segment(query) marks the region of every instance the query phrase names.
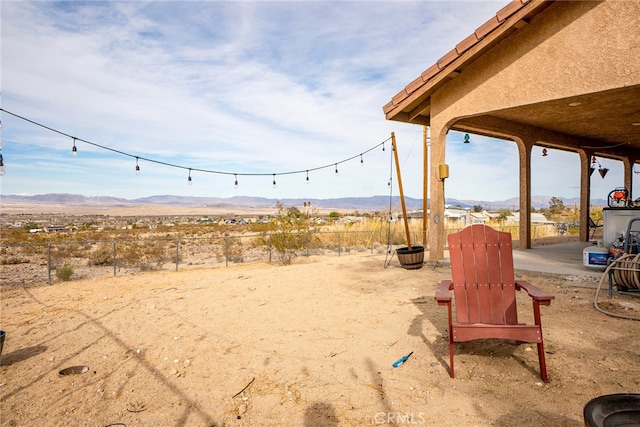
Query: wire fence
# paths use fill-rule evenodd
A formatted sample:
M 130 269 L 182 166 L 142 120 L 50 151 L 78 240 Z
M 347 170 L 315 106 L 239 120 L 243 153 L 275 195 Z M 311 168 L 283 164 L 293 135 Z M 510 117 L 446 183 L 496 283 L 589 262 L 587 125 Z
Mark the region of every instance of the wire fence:
M 269 233 L 257 233 L 208 237 L 191 237 L 66 241 L 55 241 L 40 243 L 20 243 L 0 245 L 2 260 L 0 267 L 0 280 L 3 286 L 31 286 L 54 283 L 60 281 L 99 277 L 126 275 L 149 271 L 175 271 L 193 268 L 217 268 L 249 262 L 279 262 L 278 253 L 268 242 Z M 391 230 L 378 229 L 373 231 L 318 232 L 315 239 L 302 249 L 296 251 L 296 256 L 311 256 L 318 255 L 339 256 L 355 253 L 383 254 L 399 245 L 404 245 L 406 234 Z M 413 241 L 421 240 L 421 233 L 411 233 Z
M 175 271 L 196 268 L 218 268 L 238 264 L 254 262 L 280 262 L 279 253 L 268 243 L 270 234 L 264 232 L 251 234 L 229 234 L 207 237 L 177 237 L 98 240 L 58 241 L 26 243 L 0 244 L 0 284 L 4 287 L 35 286 L 69 280 L 133 274 L 150 271 Z M 314 233 L 315 238 L 303 248 L 296 251 L 296 256 L 340 256 L 355 253 L 387 254 L 392 256 L 396 248 L 407 245 L 407 234 L 398 227 L 380 227 L 370 231 L 326 231 Z M 533 238 L 538 234 L 563 234 L 552 226 L 533 227 Z M 413 245 L 422 245 L 422 231 L 410 231 L 409 237 Z M 499 227 L 504 230 L 517 235 L 517 227 Z M 445 234 L 456 232 L 459 228 L 445 229 Z

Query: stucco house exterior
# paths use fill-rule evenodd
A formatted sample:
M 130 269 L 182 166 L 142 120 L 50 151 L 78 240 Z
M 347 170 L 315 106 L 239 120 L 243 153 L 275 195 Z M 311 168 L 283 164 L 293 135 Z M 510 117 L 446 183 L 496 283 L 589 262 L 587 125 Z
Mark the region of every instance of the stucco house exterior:
M 531 248 L 531 153 L 534 146 L 561 149 L 578 153 L 580 160 L 580 239 L 587 242 L 590 192 L 590 161 L 592 156 L 616 159 L 623 162 L 625 186 L 632 191 L 633 165 L 640 161 L 640 2 L 636 0 L 566 1 L 514 0 L 399 91 L 382 107 L 386 119 L 430 127 L 430 180 L 431 214 L 428 221 L 429 259 L 442 259 L 444 252 L 444 190 L 446 180 L 438 180 L 438 165 L 446 164 L 445 151 L 447 132 L 453 130 L 511 140 L 518 146 L 519 158 L 519 184 L 520 248 Z M 455 165 L 451 165 L 451 173 L 455 173 Z

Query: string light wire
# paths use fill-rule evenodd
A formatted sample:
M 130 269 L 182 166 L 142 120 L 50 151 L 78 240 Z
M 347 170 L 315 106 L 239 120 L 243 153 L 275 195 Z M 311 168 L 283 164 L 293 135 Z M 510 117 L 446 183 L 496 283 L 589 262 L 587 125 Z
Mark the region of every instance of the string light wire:
M 360 153 L 340 161 L 312 168 L 274 173 L 245 173 L 195 168 L 177 164 L 162 161 L 129 153 L 80 138 L 74 136 L 24 117 L 0 107 L 0 111 L 19 119 L 47 130 L 72 139 L 75 147 L 76 142 L 80 142 L 108 151 L 139 160 L 157 164 L 169 167 L 181 169 L 189 171 L 189 182 L 191 182 L 191 171 L 204 173 L 225 175 L 244 176 L 273 176 L 273 181 L 275 186 L 275 175 L 289 175 L 306 173 L 308 178 L 308 173 L 311 172 L 334 167 L 337 174 L 337 165 L 348 162 L 364 155 L 382 146 L 382 150 L 385 151 L 384 143 L 391 139 L 391 137 Z

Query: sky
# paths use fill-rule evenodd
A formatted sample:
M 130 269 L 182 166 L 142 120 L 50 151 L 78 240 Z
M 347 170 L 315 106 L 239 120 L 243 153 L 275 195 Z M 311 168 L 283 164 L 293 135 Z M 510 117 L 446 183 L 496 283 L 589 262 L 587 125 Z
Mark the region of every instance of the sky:
M 1 195 L 60 193 L 136 198 L 157 195 L 224 197 L 240 196 L 319 199 L 399 194 L 399 181 L 391 150 L 391 132 L 395 134 L 404 196 L 422 198 L 423 127 L 385 120 L 382 108 L 391 98 L 509 2 L 504 1 L 107 1 L 1 1 L 1 114 L 4 173 L 0 178 Z M 451 131 L 447 138 L 446 163 L 450 165 L 450 177 L 444 184 L 447 199 L 499 201 L 518 196 L 518 153 L 513 142 L 472 135 L 470 144 L 462 144 L 465 135 Z M 550 149 L 544 158 L 540 147 L 533 147 L 532 195 L 566 198 L 579 197 L 579 161 L 577 155 Z M 595 172 L 592 177 L 592 198 L 606 198 L 610 191 L 622 185 L 622 165 L 614 160 L 598 159 L 609 171 L 604 180 Z M 77 157 L 71 154 L 75 142 Z M 136 175 L 136 156 L 140 174 Z

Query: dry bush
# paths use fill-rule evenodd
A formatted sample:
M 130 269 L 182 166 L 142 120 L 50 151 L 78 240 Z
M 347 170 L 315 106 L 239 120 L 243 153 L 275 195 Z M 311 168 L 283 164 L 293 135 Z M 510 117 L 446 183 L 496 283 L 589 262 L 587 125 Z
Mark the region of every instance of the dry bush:
M 75 273 L 74 272 L 72 267 L 68 265 L 66 265 L 56 268 L 56 277 L 61 280 L 63 281 L 67 281 L 71 280 L 71 276 Z

